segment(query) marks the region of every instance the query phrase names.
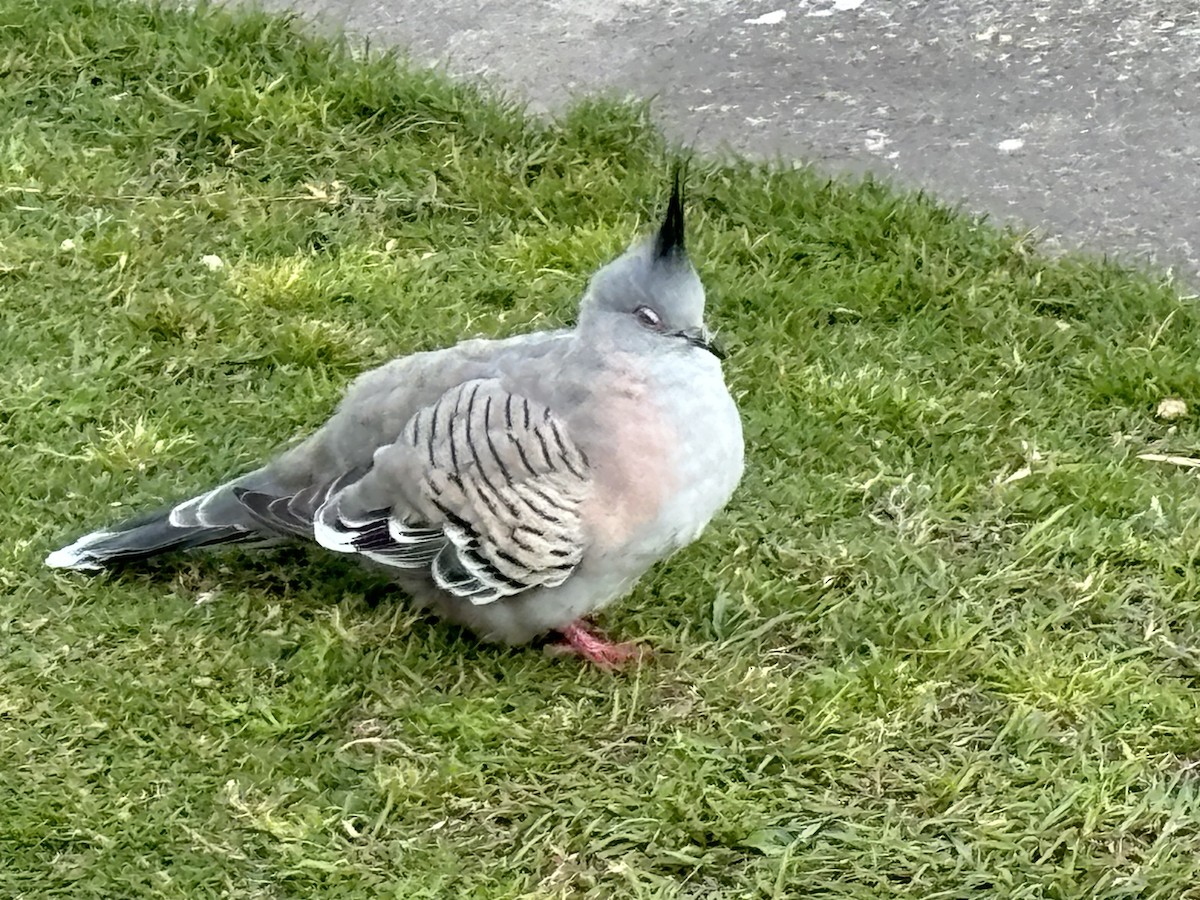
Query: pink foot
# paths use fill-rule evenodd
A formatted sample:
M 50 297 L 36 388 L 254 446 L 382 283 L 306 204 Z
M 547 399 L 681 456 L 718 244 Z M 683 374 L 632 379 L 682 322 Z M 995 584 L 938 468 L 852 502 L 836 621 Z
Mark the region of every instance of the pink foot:
M 552 652 L 578 655 L 607 670 L 614 670 L 633 662 L 639 661 L 646 651 L 634 642 L 611 643 L 591 629 L 580 620 L 572 623 L 561 629 L 562 640 L 549 645 Z

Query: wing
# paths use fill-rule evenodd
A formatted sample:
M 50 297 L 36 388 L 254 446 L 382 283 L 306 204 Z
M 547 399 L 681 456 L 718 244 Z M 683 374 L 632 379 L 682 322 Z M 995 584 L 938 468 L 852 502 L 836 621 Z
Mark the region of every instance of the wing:
M 475 380 L 452 389 L 410 419 L 398 440 L 376 451 L 372 468 L 359 478 L 305 491 L 291 498 L 273 498 L 245 493 L 238 499 L 273 528 L 312 537 L 328 548 L 359 555 L 401 570 L 425 570 L 440 588 L 480 605 L 539 586 L 554 586 L 566 580 L 582 558 L 584 542 L 580 508 L 592 488 L 587 459 L 571 440 L 564 424 L 548 407 L 504 390 L 495 380 Z
M 235 487 L 232 492 L 241 505 L 247 509 L 258 522 L 277 534 L 313 538 L 313 522 L 320 507 L 338 492 L 358 480 L 368 470 L 364 469 L 343 474 L 332 481 L 314 484 L 291 495 L 281 495 L 265 491 Z

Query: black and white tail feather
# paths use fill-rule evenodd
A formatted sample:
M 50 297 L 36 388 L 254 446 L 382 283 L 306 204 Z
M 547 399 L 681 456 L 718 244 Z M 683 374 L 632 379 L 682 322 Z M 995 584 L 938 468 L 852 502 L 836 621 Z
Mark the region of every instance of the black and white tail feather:
M 106 529 L 87 534 L 70 544 L 49 554 L 44 563 L 50 567 L 96 572 L 115 565 L 130 563 L 164 553 L 214 545 L 257 542 L 271 537 L 259 533 L 248 516 L 238 508 L 225 488 L 221 487 L 167 509 L 143 515 Z

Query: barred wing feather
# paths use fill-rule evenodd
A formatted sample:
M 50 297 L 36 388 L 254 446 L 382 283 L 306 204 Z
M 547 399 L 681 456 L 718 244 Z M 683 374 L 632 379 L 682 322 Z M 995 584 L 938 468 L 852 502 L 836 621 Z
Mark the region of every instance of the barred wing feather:
M 403 569 L 426 569 L 438 587 L 480 605 L 539 586 L 551 587 L 566 581 L 584 553 L 580 509 L 591 488 L 588 459 L 571 441 L 565 426 L 548 407 L 504 390 L 495 380 L 478 380 L 459 385 L 411 418 L 398 441 L 376 452 L 373 469 L 353 484 L 331 495 L 315 513 L 315 539 L 333 549 L 361 554 L 383 564 Z

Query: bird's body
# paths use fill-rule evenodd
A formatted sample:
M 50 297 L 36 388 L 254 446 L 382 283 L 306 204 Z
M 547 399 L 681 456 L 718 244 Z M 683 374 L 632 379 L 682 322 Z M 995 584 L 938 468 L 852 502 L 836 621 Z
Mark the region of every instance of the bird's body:
M 87 536 L 47 557 L 49 565 L 91 570 L 173 549 L 284 536 L 305 538 L 385 567 L 417 603 L 489 640 L 519 645 L 551 630 L 573 635 L 574 623 L 627 592 L 651 565 L 694 540 L 731 495 L 742 474 L 741 422 L 702 326 L 703 291 L 682 249 L 682 210 L 676 193 L 657 241 L 637 246 L 594 277 L 576 328 L 493 340 L 469 340 L 449 348 L 400 358 L 358 377 L 326 426 L 267 465 L 151 518 Z

